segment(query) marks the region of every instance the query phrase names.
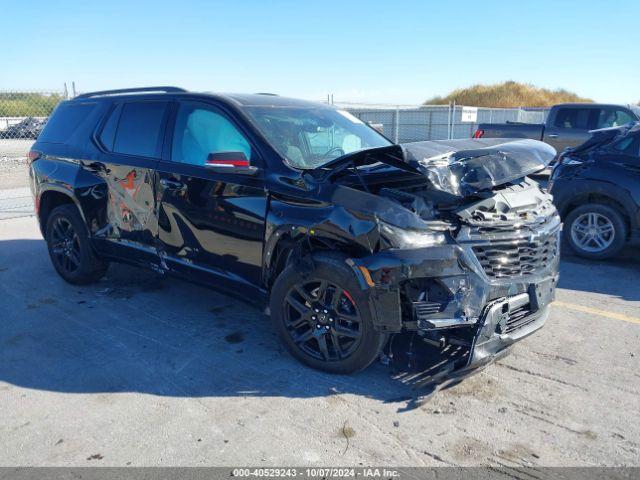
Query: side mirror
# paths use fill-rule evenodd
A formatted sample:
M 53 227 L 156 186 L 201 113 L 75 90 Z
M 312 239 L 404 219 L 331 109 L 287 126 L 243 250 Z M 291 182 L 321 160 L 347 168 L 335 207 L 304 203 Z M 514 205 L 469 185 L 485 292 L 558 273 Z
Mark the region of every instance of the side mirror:
M 246 174 L 251 175 L 257 172 L 258 169 L 254 166 L 251 166 L 244 152 L 227 151 L 229 152 L 221 152 L 209 153 L 205 163 L 205 168 L 221 173 L 227 173 Z

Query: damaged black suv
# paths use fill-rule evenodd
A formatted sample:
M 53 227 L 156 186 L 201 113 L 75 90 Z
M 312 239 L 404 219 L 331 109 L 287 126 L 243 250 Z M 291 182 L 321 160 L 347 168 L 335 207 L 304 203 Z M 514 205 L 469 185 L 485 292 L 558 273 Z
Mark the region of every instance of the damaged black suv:
M 125 262 L 196 280 L 263 304 L 290 353 L 308 365 L 331 372 L 350 373 L 368 367 L 394 335 L 408 331 L 445 352 L 451 345 L 463 353 L 449 362 L 447 375 L 461 377 L 505 353 L 510 345 L 541 327 L 547 318 L 557 279 L 560 220 L 550 198 L 527 175 L 543 169 L 555 155 L 553 148 L 535 140 L 462 140 L 396 145 L 351 114 L 325 105 L 268 95 L 224 95 L 192 93 L 172 86 L 88 93 L 59 104 L 30 153 L 31 184 L 40 225 L 55 269 L 66 281 L 77 284 L 95 281 L 105 274 L 110 261 Z

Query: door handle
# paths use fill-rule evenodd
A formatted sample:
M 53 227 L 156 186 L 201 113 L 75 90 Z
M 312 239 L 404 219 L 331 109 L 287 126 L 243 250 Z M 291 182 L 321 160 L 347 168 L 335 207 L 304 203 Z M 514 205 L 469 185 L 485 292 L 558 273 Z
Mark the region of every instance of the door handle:
M 160 180 L 160 183 L 165 189 L 170 190 L 181 190 L 185 188 L 185 185 L 181 182 L 173 180 L 170 180 L 164 178 Z
M 557 134 L 549 134 L 548 137 L 552 139 L 554 139 L 558 138 L 559 135 Z

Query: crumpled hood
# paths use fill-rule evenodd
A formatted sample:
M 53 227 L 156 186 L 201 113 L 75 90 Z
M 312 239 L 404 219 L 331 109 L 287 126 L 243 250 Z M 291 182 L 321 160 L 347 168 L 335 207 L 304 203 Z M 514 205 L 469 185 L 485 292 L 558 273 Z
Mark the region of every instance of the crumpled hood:
M 424 141 L 363 150 L 343 156 L 313 171 L 319 180 L 323 181 L 351 166 L 361 167 L 378 163 L 383 163 L 408 172 L 425 176 L 430 180 L 431 188 L 454 197 L 462 198 L 518 179 L 545 169 L 556 155 L 556 149 L 542 142 L 528 139 L 463 139 L 461 140 Z M 361 172 L 366 175 L 366 170 Z
M 542 142 L 528 139 L 465 139 L 460 140 L 415 142 L 401 145 L 404 160 L 416 168 L 429 179 L 433 188 L 459 197 L 463 197 L 510 182 L 545 169 L 556 155 L 556 149 Z

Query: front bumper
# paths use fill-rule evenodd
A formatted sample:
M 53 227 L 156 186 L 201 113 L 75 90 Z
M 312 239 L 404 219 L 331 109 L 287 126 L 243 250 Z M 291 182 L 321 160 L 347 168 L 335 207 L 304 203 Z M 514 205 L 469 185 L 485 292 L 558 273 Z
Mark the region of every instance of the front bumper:
M 548 318 L 550 308 L 548 303 L 536 310 L 529 310 L 515 322 L 511 319 L 513 314 L 530 305 L 530 295 L 525 293 L 513 297 L 497 300 L 486 307 L 486 311 L 479 324 L 472 346 L 468 362 L 465 368 L 471 370 L 488 365 L 509 348 L 514 343 L 530 335 L 542 327 Z
M 549 315 L 549 304 L 553 301 L 558 277 L 559 252 L 561 224 L 559 217 L 555 216 L 535 232 L 535 239 L 552 239 L 553 242 L 542 243 L 548 251 L 536 268 L 521 270 L 519 275 L 505 275 L 502 266 L 478 257 L 477 252 L 506 245 L 522 245 L 523 239 L 531 238 L 531 234 L 514 235 L 508 232 L 503 235 L 479 236 L 463 229 L 452 243 L 434 247 L 409 250 L 390 249 L 364 258 L 349 261 L 360 279 L 362 288 L 368 292 L 375 325 L 380 332 L 417 332 L 421 335 L 447 343 L 449 339 L 468 344 L 468 353 L 463 359 L 459 359 L 447 378 L 467 375 L 507 353 L 511 345 L 541 328 Z M 417 282 L 424 285 L 436 284 L 447 297 L 436 306 L 433 302 L 407 301 L 406 287 Z M 522 253 L 528 260 L 532 256 L 531 248 L 527 242 Z

